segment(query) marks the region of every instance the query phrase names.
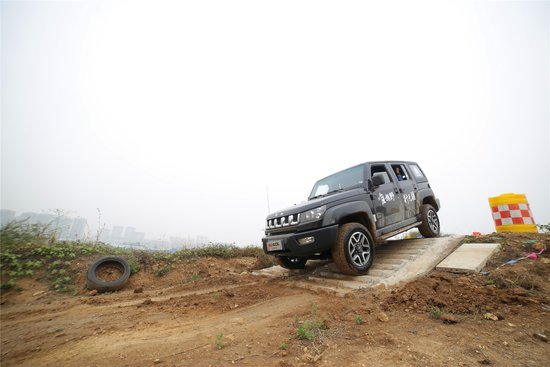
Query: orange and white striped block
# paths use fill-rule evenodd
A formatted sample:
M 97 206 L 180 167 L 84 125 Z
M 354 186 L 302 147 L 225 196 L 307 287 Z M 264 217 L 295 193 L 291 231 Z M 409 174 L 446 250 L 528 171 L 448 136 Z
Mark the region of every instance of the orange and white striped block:
M 498 232 L 537 232 L 537 228 L 530 208 L 525 195 L 521 194 L 508 193 L 498 196 L 489 198 L 489 206 L 491 207 L 492 215 L 497 233 Z
M 530 225 L 535 224 L 533 218 L 531 211 L 528 204 L 524 203 L 520 204 L 505 204 L 492 207 L 492 213 L 495 226 L 513 225 L 530 224 Z

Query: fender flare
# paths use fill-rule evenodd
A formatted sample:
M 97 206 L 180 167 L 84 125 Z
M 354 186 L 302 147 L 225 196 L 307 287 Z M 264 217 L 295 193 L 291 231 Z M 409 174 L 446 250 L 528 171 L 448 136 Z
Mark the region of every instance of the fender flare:
M 424 202 L 427 198 L 428 199 L 428 203 L 432 205 L 436 211 L 439 211 L 440 207 L 439 200 L 436 199 L 434 194 L 432 190 L 430 189 L 422 189 L 417 192 L 417 212 L 419 212 L 420 208 L 420 207 Z
M 324 215 L 322 225 L 327 226 L 339 223 L 342 218 L 350 215 L 357 214 L 362 214 L 366 215 L 368 222 L 372 224 L 373 220 L 373 215 L 371 209 L 365 201 L 354 201 L 345 203 L 329 208 Z

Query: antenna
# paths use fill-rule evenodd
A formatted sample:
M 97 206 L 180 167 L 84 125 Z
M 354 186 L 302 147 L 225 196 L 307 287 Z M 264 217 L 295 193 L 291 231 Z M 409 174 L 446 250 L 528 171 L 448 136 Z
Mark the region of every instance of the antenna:
M 268 214 L 272 213 L 271 212 L 270 209 L 269 194 L 269 190 L 267 184 L 266 186 L 266 190 L 267 200 Z

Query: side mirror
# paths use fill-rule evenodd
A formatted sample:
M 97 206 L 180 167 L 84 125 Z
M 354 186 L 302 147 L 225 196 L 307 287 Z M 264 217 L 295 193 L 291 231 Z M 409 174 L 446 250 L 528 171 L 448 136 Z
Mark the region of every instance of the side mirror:
M 374 187 L 376 187 L 384 184 L 385 183 L 385 179 L 384 176 L 380 174 L 381 175 L 374 175 L 372 178 L 372 183 Z

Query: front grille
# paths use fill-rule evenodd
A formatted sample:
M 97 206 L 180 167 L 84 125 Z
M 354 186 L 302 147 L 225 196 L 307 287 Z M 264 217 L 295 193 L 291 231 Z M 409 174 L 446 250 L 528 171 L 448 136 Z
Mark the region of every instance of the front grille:
M 300 214 L 292 214 L 294 215 L 290 215 L 272 219 L 268 220 L 267 221 L 266 229 L 277 229 L 285 227 L 293 226 L 299 224 Z

